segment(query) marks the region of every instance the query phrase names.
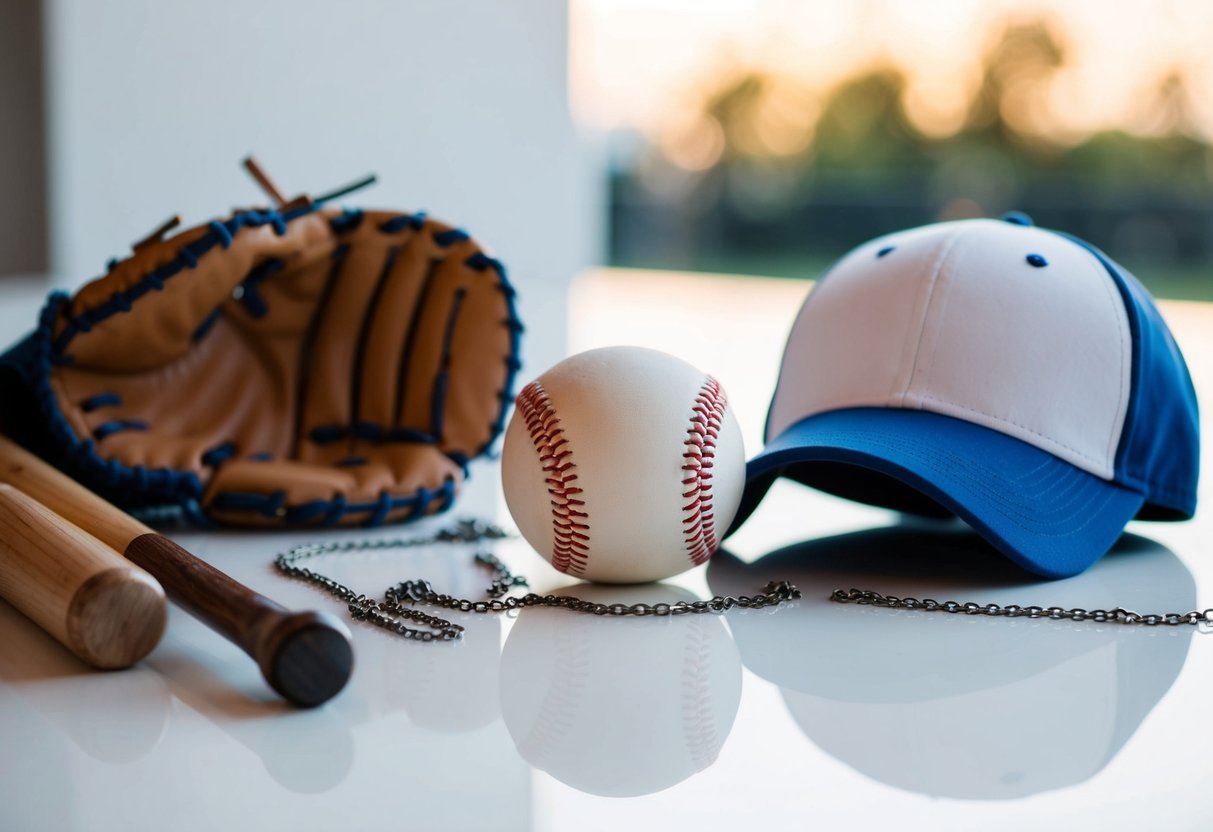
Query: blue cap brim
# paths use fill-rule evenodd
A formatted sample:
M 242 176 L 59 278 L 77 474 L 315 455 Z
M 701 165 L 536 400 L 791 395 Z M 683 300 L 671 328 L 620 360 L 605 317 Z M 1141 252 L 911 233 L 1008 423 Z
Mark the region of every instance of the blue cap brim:
M 815 463 L 840 463 L 879 473 L 908 486 L 961 518 L 1014 562 L 1034 573 L 1054 579 L 1079 574 L 1108 551 L 1143 504 L 1144 496 L 1092 475 L 1040 449 L 1002 433 L 955 418 L 926 411 L 885 408 L 854 408 L 813 415 L 787 429 L 747 464 L 747 483 L 740 508 L 729 534 L 739 527 L 756 507 L 774 480 L 783 475 L 802 479 Z M 870 491 L 857 497 L 870 504 L 897 507 L 881 497 L 880 478 L 874 478 Z M 830 490 L 820 477 L 814 485 Z M 853 486 L 847 496 L 856 497 Z

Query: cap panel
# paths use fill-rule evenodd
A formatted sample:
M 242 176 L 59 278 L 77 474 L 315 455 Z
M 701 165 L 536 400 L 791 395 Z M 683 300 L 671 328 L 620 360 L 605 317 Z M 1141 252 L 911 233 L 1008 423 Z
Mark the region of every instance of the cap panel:
M 1140 519 L 1176 520 L 1189 518 L 1194 514 L 1199 470 L 1199 415 L 1195 390 L 1182 353 L 1152 299 L 1136 278 L 1093 246 L 1068 235 L 1061 235 L 1090 251 L 1105 268 L 1120 293 L 1128 313 L 1133 345 L 1132 392 L 1116 460 L 1116 482 L 1144 491 L 1147 502 Z
M 923 327 L 923 341 L 904 406 L 931 410 L 995 429 L 1051 453 L 1085 471 L 1105 479 L 1113 479 L 1115 457 L 1130 396 L 1132 341 L 1126 309 L 1105 269 L 1090 252 L 1051 232 L 997 221 L 969 221 L 938 271 L 934 296 Z
M 771 439 L 806 416 L 832 409 L 860 406 L 899 406 L 912 374 L 915 355 L 932 289 L 934 271 L 945 255 L 950 236 L 936 226 L 890 235 L 857 248 L 837 263 L 812 290 L 791 330 L 767 423 L 767 439 Z

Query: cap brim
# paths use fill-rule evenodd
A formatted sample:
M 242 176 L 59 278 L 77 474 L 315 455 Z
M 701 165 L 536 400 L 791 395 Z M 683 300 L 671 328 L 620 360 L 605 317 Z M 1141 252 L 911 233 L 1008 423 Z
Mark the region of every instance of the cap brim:
M 1144 503 L 1144 496 L 1101 479 L 1027 443 L 985 427 L 929 411 L 882 408 L 855 408 L 812 415 L 784 431 L 747 465 L 747 485 L 730 534 L 748 518 L 776 478 L 787 475 L 830 492 L 828 477 L 813 476 L 813 467 L 832 462 L 878 473 L 905 485 L 961 518 L 1015 563 L 1036 574 L 1056 579 L 1078 574 L 1107 552 Z M 876 505 L 899 507 L 883 497 L 882 477 L 873 477 L 869 488 L 857 491 L 852 480 L 845 495 Z

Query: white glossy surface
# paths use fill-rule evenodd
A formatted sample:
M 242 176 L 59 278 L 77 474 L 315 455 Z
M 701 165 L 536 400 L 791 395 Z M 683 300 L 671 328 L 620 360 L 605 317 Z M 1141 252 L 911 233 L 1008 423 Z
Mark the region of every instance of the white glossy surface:
M 1192 632 L 1044 621 L 985 620 L 831 605 L 824 597 L 836 586 L 859 585 L 919 597 L 1168 611 L 1213 605 L 1213 512 L 1207 504 L 1190 524 L 1138 524 L 1119 550 L 1079 577 L 1053 583 L 1033 581 L 955 530 L 889 527 L 894 517 L 788 485 L 774 490 L 724 554 L 662 588 L 578 589 L 599 598 L 645 601 L 757 590 L 769 577 L 790 577 L 806 594 L 794 608 L 672 620 L 601 620 L 534 610 L 513 618 L 454 616 L 469 629 L 462 643 L 443 645 L 410 644 L 364 625 L 354 626 L 357 668 L 349 689 L 315 712 L 295 712 L 274 699 L 244 654 L 174 607 L 165 640 L 140 667 L 120 673 L 92 673 L 5 603 L 0 613 L 0 830 L 417 829 L 877 828 L 1018 829 L 1028 824 L 1077 829 L 1206 829 L 1213 818 L 1208 693 L 1213 687 L 1213 638 Z M 602 272 L 574 285 L 573 349 L 632 342 L 674 352 L 715 374 L 731 392 L 750 453 L 756 448 L 784 337 L 807 286 L 788 282 Z M 300 541 L 367 536 L 359 532 L 256 534 L 179 532 L 173 535 L 189 549 L 286 606 L 340 609 L 308 586 L 278 578 L 269 564 L 274 553 Z M 442 589 L 475 595 L 485 583 L 463 551 L 435 548 L 329 560 L 321 570 L 369 593 L 407 577 L 426 576 Z M 1165 304 L 1203 399 L 1213 401 L 1213 307 Z M 569 584 L 523 544 L 513 540 L 498 552 L 543 591 Z M 37 292 L 1 287 L 0 322 L 6 335 L 32 316 Z M 422 533 L 433 525 L 370 532 L 387 537 Z M 473 476 L 494 478 L 491 466 L 479 465 Z

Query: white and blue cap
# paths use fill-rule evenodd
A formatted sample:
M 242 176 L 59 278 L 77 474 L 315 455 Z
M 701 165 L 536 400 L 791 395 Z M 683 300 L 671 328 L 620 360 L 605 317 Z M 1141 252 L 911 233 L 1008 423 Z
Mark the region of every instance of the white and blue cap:
M 980 219 L 935 224 L 878 238 L 844 256 L 812 290 L 792 327 L 766 425 L 766 448 L 748 464 L 746 488 L 733 530 L 749 516 L 775 479 L 782 476 L 846 498 L 913 514 L 961 518 L 1018 565 L 1046 577 L 1079 574 L 1109 550 L 1129 520 L 1183 520 L 1195 513 L 1199 447 L 1197 400 L 1183 356 L 1147 291 L 1127 270 L 1081 239 L 1034 227 L 1019 213 L 1001 221 Z

